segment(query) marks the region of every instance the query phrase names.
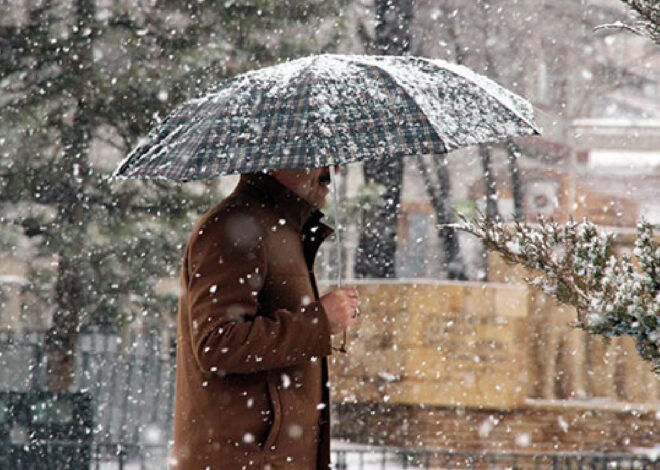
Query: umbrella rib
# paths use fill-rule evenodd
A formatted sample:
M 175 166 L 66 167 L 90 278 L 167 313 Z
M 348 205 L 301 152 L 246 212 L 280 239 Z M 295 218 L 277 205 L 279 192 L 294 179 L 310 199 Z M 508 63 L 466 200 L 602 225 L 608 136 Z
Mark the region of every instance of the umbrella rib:
M 475 73 L 466 67 L 437 59 L 432 60 L 424 57 L 417 57 L 418 59 L 439 69 L 444 70 L 464 79 L 468 79 L 470 82 L 487 92 L 488 95 L 499 102 L 508 109 L 522 121 L 533 129 L 536 133 L 541 134 L 535 123 L 524 116 L 518 111 L 513 103 L 508 103 L 499 96 L 487 88 L 484 84 L 480 83 L 483 79 L 490 81 L 492 84 L 506 92 L 507 90 L 489 78 Z M 438 62 L 442 63 L 441 67 Z
M 440 60 L 435 61 L 422 57 L 414 57 L 438 69 L 449 72 L 461 79 L 465 80 L 485 91 L 487 95 L 500 103 L 538 134 L 542 134 L 535 124 L 515 109 L 514 103 L 507 103 L 500 97 L 480 81 L 485 80 L 492 82 L 493 86 L 506 92 L 506 90 L 497 83 L 486 77 L 475 73 L 465 67 L 456 65 Z M 377 67 L 385 73 L 400 86 L 413 101 L 419 106 L 413 94 L 410 93 L 406 86 L 402 83 L 388 71 L 386 67 L 381 66 L 376 60 L 371 60 L 372 58 L 379 59 L 387 58 L 390 59 L 396 56 L 356 56 L 352 61 L 368 66 Z M 441 134 L 432 119 L 428 119 L 431 126 L 437 133 L 439 137 Z M 465 69 L 465 73 L 460 72 Z
M 384 67 L 383 67 L 375 61 L 371 61 L 369 60 L 371 56 L 365 56 L 364 61 L 362 56 L 360 56 L 359 61 L 356 57 L 355 62 L 363 65 L 376 67 L 392 79 L 411 100 L 417 107 L 421 114 L 425 116 L 430 125 L 430 127 L 436 134 L 439 141 L 442 142 L 445 149 L 445 153 L 448 153 L 448 147 L 446 139 L 441 138 L 442 134 L 433 121 L 423 112 L 422 108 L 415 98 L 413 93 L 410 92 L 406 86 L 395 77 Z M 377 58 L 390 58 L 393 56 L 374 56 Z
M 420 105 L 414 97 L 412 93 L 389 72 L 379 64 L 369 61 L 368 58 L 373 57 L 389 57 L 387 56 L 364 56 L 368 60 L 361 60 L 363 56 L 355 56 L 355 58 L 344 58 L 342 55 L 342 59 L 365 67 L 369 67 L 371 66 L 379 69 L 391 79 L 414 104 L 419 112 L 419 114 L 425 116 L 430 128 L 435 134 L 438 141 L 442 143 L 444 151 L 443 153 L 447 153 L 447 145 L 445 139 L 442 138 L 440 132 L 435 125 L 422 110 Z

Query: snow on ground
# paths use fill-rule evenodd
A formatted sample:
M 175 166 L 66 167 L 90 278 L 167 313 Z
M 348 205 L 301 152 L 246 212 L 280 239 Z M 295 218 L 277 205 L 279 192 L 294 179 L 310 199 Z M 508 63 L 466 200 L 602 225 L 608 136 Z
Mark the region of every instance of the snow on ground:
M 340 470 L 402 470 L 411 466 L 404 467 L 400 458 L 393 452 L 389 452 L 386 448 L 333 440 L 332 445 L 332 450 L 333 468 Z M 163 470 L 163 459 L 153 459 L 142 462 L 138 461 L 133 461 L 125 462 L 121 468 L 124 470 Z M 100 470 L 118 470 L 120 467 L 117 461 L 110 462 L 101 462 L 97 467 L 95 463 L 92 468 Z M 344 450 L 346 452 L 345 459 L 338 458 Z

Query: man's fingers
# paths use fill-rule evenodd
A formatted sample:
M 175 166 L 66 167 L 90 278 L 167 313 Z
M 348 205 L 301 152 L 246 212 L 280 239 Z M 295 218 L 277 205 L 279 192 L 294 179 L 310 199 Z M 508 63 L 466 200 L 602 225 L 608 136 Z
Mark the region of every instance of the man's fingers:
M 345 312 L 346 316 L 347 326 L 351 326 L 355 324 L 359 315 L 359 307 L 355 305 L 353 305 L 348 308 L 347 308 Z
M 351 301 L 356 301 L 360 298 L 358 296 L 350 295 L 346 295 L 343 297 Z
M 343 297 L 343 302 L 348 303 L 355 304 L 359 303 L 359 297 L 355 297 L 346 295 L 346 296 Z
M 344 308 L 347 316 L 352 316 L 354 311 L 357 309 L 357 306 L 353 304 L 349 303 L 347 303 Z
M 359 303 L 359 299 L 358 298 L 350 297 L 346 297 L 342 300 L 346 303 L 355 304 Z
M 352 296 L 359 296 L 359 291 L 354 287 L 349 286 L 343 288 L 344 292 Z

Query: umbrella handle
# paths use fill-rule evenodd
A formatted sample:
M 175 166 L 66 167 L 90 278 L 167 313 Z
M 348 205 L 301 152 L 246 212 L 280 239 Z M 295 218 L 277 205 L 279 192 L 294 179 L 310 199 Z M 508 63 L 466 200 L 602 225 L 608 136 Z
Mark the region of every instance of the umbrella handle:
M 337 195 L 336 180 L 335 165 L 330 165 L 330 175 L 332 188 L 333 204 L 333 212 L 335 224 L 335 235 L 337 263 L 337 287 L 342 288 L 342 271 L 343 269 L 341 255 L 341 248 L 340 227 L 338 215 L 338 208 Z M 345 353 L 347 352 L 346 347 L 347 337 L 346 330 L 344 330 L 343 335 L 342 342 L 339 348 L 332 348 L 338 351 Z
M 348 352 L 346 348 L 347 337 L 347 333 L 345 329 L 343 332 L 342 342 L 339 348 L 333 348 L 336 350 L 343 353 L 347 353 Z

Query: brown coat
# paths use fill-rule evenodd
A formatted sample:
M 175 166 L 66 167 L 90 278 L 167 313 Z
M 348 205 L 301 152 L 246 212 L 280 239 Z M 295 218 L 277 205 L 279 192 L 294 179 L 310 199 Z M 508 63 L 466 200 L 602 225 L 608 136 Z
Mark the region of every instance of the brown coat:
M 327 386 L 327 356 L 331 354 L 329 326 L 318 292 L 313 272 L 313 261 L 319 246 L 333 230 L 319 221 L 323 214 L 269 175 L 242 175 L 235 191 L 207 212 L 198 223 L 189 240 L 182 264 L 178 327 L 176 390 L 172 470 L 286 469 L 291 470 L 327 469 L 329 465 L 329 392 Z

